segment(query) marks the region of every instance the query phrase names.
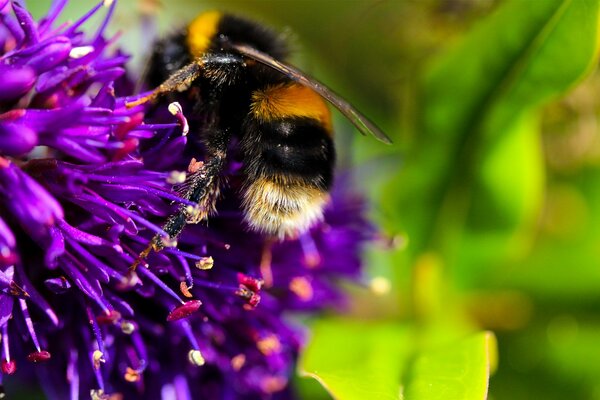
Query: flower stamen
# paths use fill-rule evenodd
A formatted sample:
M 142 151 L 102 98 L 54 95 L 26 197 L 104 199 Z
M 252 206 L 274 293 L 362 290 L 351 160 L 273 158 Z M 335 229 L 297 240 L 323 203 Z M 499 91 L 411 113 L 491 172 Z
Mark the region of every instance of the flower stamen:
M 269 356 L 275 353 L 279 353 L 281 350 L 281 343 L 277 337 L 277 336 L 273 334 L 269 334 L 269 335 L 257 341 L 257 347 L 261 353 L 265 355 L 265 356 Z
M 73 47 L 69 53 L 69 57 L 75 59 L 81 58 L 91 53 L 95 50 L 94 46 L 88 45 L 87 46 Z
M 308 268 L 314 268 L 318 267 L 321 263 L 321 256 L 318 250 L 315 242 L 310 233 L 308 232 L 299 236 L 299 241 L 301 245 L 302 250 L 304 254 L 304 262 Z
M 309 280 L 305 277 L 295 277 L 290 281 L 289 288 L 290 290 L 299 297 L 301 301 L 307 302 L 313 299 L 314 293 L 312 285 Z
M 27 360 L 34 363 L 44 362 L 50 360 L 51 356 L 51 354 L 47 351 L 43 350 L 41 351 L 34 352 L 30 353 L 27 357 Z
M 195 313 L 200 307 L 202 303 L 200 300 L 192 300 L 187 302 L 186 302 L 179 306 L 173 309 L 168 315 L 166 320 L 169 322 L 174 321 L 188 317 Z
M 20 298 L 19 301 L 20 306 L 29 334 L 38 353 L 41 353 L 41 348 L 35 331 L 33 325 L 28 309 L 25 299 Z
M 264 283 L 267 288 L 273 286 L 273 275 L 271 266 L 272 258 L 272 247 L 274 243 L 272 239 L 267 239 L 264 244 L 261 255 L 260 266 L 260 270 Z
M 201 270 L 209 270 L 213 268 L 214 264 L 214 260 L 212 256 L 207 256 L 209 257 L 202 257 L 198 260 L 195 263 L 196 268 L 197 268 Z
M 96 370 L 100 368 L 101 364 L 106 362 L 106 358 L 105 360 L 104 355 L 100 350 L 95 349 L 92 355 L 92 359 L 93 365 Z
M 194 349 L 193 349 L 188 352 L 188 359 L 191 364 L 199 367 L 204 365 L 206 361 L 205 360 L 200 350 Z
M 232 358 L 231 361 L 232 368 L 236 371 L 239 371 L 245 365 L 246 361 L 246 357 L 244 354 L 240 353 Z
M 169 112 L 177 118 L 178 122 L 182 128 L 182 135 L 185 136 L 189 133 L 189 125 L 187 119 L 183 113 L 182 106 L 177 102 L 171 102 L 168 107 Z
M 187 298 L 192 298 L 193 296 L 190 291 L 190 289 L 194 286 L 187 286 L 189 285 L 185 282 L 187 281 L 181 281 L 180 284 L 180 290 L 183 295 Z

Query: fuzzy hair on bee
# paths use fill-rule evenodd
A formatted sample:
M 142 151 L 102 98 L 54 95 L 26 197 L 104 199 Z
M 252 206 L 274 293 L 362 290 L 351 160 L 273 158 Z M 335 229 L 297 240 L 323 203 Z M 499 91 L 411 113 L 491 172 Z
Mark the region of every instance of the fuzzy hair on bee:
M 156 44 L 150 61 L 149 82 L 156 90 L 127 104 L 132 107 L 166 94 L 182 92 L 195 103 L 192 111 L 203 123 L 197 134 L 205 150 L 204 161 L 191 169 L 178 194 L 186 199 L 199 205 L 195 208 L 183 207 L 165 223 L 164 229 L 174 241 L 187 223 L 195 223 L 207 218 L 214 210 L 222 181 L 220 175 L 227 161 L 228 150 L 232 143 L 236 144 L 243 159 L 244 184 L 241 189 L 242 208 L 247 225 L 253 230 L 281 240 L 300 234 L 321 220 L 333 181 L 335 158 L 332 119 L 327 103 L 331 103 L 356 125 L 361 133 L 369 134 L 386 143 L 391 143 L 388 137 L 371 122 L 328 88 L 285 62 L 289 52 L 283 36 L 257 22 L 216 11 L 201 13 L 185 29 Z M 165 238 L 156 236 L 142 258 L 153 249 L 157 251 L 165 246 Z

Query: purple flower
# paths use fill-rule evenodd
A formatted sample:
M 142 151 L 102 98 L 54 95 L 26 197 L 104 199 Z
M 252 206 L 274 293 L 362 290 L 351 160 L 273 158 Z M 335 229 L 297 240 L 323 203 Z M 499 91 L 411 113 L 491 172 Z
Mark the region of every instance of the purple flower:
M 227 168 L 229 184 L 217 206 L 218 214 L 207 223 L 187 226 L 176 245 L 151 254 L 134 273 L 130 267 L 156 234 L 167 236 L 160 227 L 179 205 L 192 205 L 172 190 L 186 166 L 187 120 L 175 106 L 175 115 L 148 114 L 143 108 L 126 109 L 124 100 L 130 85 L 125 76 L 126 56 L 112 49 L 104 31 L 117 2 L 101 2 L 78 21 L 60 27 L 54 24 L 67 0 L 55 0 L 45 17 L 35 22 L 19 0 L 0 0 L 0 247 L 0 369 L 2 377 L 32 368 L 47 396 L 59 399 L 91 396 L 97 400 L 121 393 L 126 398 L 211 398 L 291 398 L 289 383 L 303 339 L 303 330 L 283 317 L 294 311 L 312 311 L 343 304 L 344 297 L 335 284 L 340 278 L 360 279 L 360 246 L 373 235 L 363 216 L 363 202 L 344 193 L 343 181 L 337 185 L 323 223 L 295 240 L 270 244 L 262 236 L 248 231 L 241 214 L 238 192 L 241 166 L 233 162 Z M 83 33 L 82 26 L 99 10 L 107 15 L 95 33 Z

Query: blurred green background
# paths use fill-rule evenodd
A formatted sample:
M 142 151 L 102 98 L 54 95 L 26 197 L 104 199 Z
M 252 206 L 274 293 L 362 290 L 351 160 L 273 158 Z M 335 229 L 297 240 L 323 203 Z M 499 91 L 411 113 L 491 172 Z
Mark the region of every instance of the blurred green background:
M 356 170 L 355 185 L 370 197 L 372 218 L 381 226 L 381 239 L 367 254 L 369 276 L 362 287 L 351 287 L 354 301 L 347 314 L 332 313 L 310 321 L 313 328 L 312 340 L 300 363 L 299 373 L 317 378 L 336 399 L 481 399 L 487 395 L 491 399 L 600 399 L 600 137 L 598 132 L 600 76 L 597 72 L 598 2 L 594 0 L 486 0 L 236 1 L 121 1 L 111 28 L 123 31 L 127 50 L 135 54 L 134 67 L 141 71 L 151 40 L 140 31 L 144 15 L 156 14 L 161 35 L 177 29 L 199 11 L 216 7 L 255 18 L 289 33 L 296 52 L 292 61 L 336 90 L 377 123 L 396 141 L 392 147 L 354 134 L 351 125 L 338 116 L 340 158 Z M 331 398 L 316 381 L 298 378 L 300 390 L 305 399 Z M 71 1 L 67 16 L 82 15 L 94 1 Z M 39 18 L 50 1 L 35 0 L 28 3 Z

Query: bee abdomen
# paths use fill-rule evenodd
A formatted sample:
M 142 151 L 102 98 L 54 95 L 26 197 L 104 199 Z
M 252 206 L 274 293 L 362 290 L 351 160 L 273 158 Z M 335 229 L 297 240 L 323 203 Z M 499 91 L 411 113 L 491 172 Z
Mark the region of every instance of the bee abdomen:
M 300 232 L 304 232 L 323 218 L 323 209 L 328 201 L 329 196 L 327 191 L 298 179 L 283 175 L 263 176 L 251 182 L 247 187 L 244 193 L 243 205 L 246 221 L 253 230 L 266 234 L 276 236 L 281 239 L 294 236 Z
M 286 83 L 270 86 L 253 92 L 250 113 L 246 122 L 241 145 L 245 162 L 246 182 L 243 195 L 243 206 L 247 223 L 254 230 L 281 238 L 290 237 L 307 230 L 323 217 L 323 209 L 329 198 L 328 192 L 332 184 L 335 154 L 331 131 L 330 113 L 323 100 L 313 91 L 293 83 Z
M 328 191 L 332 183 L 335 154 L 332 140 L 323 127 L 316 121 L 304 118 L 291 118 L 283 120 L 259 123 L 255 120 L 251 124 L 251 133 L 242 142 L 242 147 L 245 153 L 247 182 L 245 186 L 243 206 L 247 223 L 256 231 L 276 236 L 282 239 L 307 230 L 322 218 L 324 207 L 328 199 Z
M 254 127 L 256 135 L 245 141 L 246 154 L 253 155 L 247 160 L 252 160 L 246 167 L 246 172 L 249 177 L 254 178 L 283 174 L 297 178 L 325 190 L 329 189 L 332 183 L 335 153 L 332 139 L 318 122 L 304 118 L 297 118 L 265 123 L 256 123 Z

